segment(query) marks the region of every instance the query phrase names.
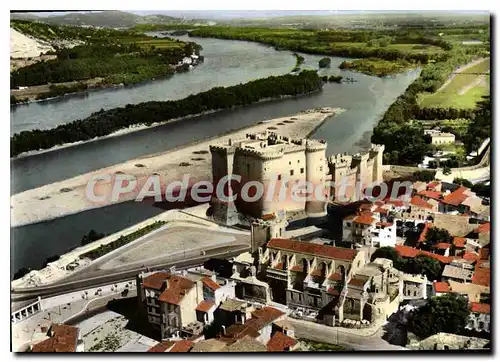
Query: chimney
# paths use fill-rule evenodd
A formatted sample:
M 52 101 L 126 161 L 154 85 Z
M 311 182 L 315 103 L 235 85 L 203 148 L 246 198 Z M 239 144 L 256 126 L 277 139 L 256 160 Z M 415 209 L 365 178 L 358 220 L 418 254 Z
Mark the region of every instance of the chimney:
M 223 335 L 226 335 L 226 329 L 225 325 L 222 325 L 221 327 L 223 331 Z
M 228 140 L 228 145 L 231 146 L 232 146 L 232 140 L 230 137 Z
M 216 282 L 216 274 L 214 273 L 209 277 L 213 280 L 212 281 Z

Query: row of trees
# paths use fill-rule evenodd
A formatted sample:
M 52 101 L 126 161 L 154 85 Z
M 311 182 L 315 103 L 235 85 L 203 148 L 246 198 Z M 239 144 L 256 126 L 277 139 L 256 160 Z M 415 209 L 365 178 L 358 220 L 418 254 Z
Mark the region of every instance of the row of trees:
M 320 90 L 322 89 L 323 83 L 316 71 L 303 71 L 297 75 L 273 76 L 230 87 L 217 87 L 205 92 L 199 93 L 180 100 L 159 102 L 146 102 L 94 113 L 85 119 L 76 120 L 49 130 L 40 130 L 24 131 L 11 137 L 11 157 L 32 150 L 46 149 L 62 144 L 90 140 L 94 138 L 108 135 L 118 130 L 138 124 L 149 125 L 153 123 L 209 111 L 247 105 L 266 99 L 288 96 L 296 96 Z
M 147 234 L 159 228 L 165 224 L 165 221 L 157 221 L 126 236 L 121 236 L 117 239 L 105 245 L 101 245 L 97 248 L 85 253 L 79 256 L 81 259 L 88 258 L 94 260 L 108 253 L 137 239 L 142 236 Z M 94 238 L 100 235 L 93 235 Z M 83 245 L 83 239 L 82 242 Z

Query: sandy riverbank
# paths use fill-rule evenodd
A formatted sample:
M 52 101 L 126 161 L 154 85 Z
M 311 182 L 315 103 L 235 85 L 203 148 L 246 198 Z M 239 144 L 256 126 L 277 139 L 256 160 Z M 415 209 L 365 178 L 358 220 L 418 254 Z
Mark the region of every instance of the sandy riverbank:
M 273 119 L 220 136 L 185 146 L 166 152 L 145 156 L 58 182 L 22 192 L 11 197 L 11 213 L 12 227 L 38 222 L 110 205 L 110 201 L 94 203 L 86 197 L 86 190 L 88 182 L 95 176 L 109 175 L 113 177 L 117 172 L 135 176 L 138 181 L 137 191 L 121 196 L 119 203 L 135 199 L 140 188 L 148 177 L 154 174 L 159 174 L 162 186 L 176 180 L 182 180 L 187 173 L 190 177 L 189 184 L 202 180 L 211 180 L 211 156 L 209 150 L 209 145 L 226 143 L 229 139 L 237 139 L 244 138 L 246 133 L 263 132 L 269 128 L 281 135 L 294 138 L 302 138 L 308 136 L 330 116 L 341 113 L 342 109 L 334 108 L 326 108 L 319 110 L 308 110 L 296 115 Z M 96 188 L 96 195 L 109 195 L 113 184 L 111 182 L 99 182 Z M 294 123 L 282 123 L 286 120 Z

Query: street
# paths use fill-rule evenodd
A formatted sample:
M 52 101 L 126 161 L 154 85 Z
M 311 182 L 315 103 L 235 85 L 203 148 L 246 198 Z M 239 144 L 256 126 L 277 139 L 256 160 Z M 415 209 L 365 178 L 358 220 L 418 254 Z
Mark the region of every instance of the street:
M 339 345 L 354 350 L 364 350 L 368 351 L 373 350 L 383 351 L 390 350 L 406 350 L 406 348 L 399 346 L 390 344 L 381 338 L 383 331 L 381 327 L 373 336 L 356 335 L 353 329 L 353 333 L 341 332 L 337 332 L 336 328 L 301 320 L 294 319 L 290 319 L 295 328 L 295 334 L 296 338 L 313 340 L 313 341 Z

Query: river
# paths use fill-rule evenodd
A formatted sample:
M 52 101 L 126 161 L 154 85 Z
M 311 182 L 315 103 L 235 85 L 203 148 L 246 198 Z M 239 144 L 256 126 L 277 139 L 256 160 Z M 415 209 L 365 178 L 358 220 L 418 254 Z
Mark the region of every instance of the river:
M 340 71 L 337 66 L 345 59 L 332 56 L 331 68 L 319 70 L 321 75 L 338 74 L 356 79 L 355 83 L 327 83 L 321 92 L 303 97 L 273 101 L 197 117 L 94 142 L 11 160 L 11 190 L 13 194 L 148 154 L 160 152 L 267 119 L 286 116 L 311 108 L 327 106 L 345 108 L 346 112 L 325 122 L 312 137 L 328 140 L 328 153 L 360 151 L 365 147 L 374 126 L 388 107 L 418 75 L 418 71 L 412 71 L 389 78 L 378 78 L 348 71 Z M 177 74 L 169 79 L 159 80 L 133 87 L 101 90 L 78 96 L 70 96 L 55 100 L 19 106 L 11 110 L 11 124 L 15 132 L 35 128 L 48 128 L 79 118 L 85 117 L 102 108 L 107 109 L 150 100 L 178 99 L 217 86 L 229 86 L 259 78 L 287 73 L 295 66 L 295 57 L 289 51 L 277 51 L 270 47 L 253 43 L 216 39 L 181 37 L 176 38 L 192 40 L 202 45 L 205 62 L 186 73 Z M 108 233 L 122 229 L 162 211 L 149 206 L 128 204 L 92 210 L 54 220 L 12 229 L 11 246 L 12 263 L 11 271 L 24 267 L 39 267 L 45 258 L 54 254 L 59 254 L 78 246 L 81 237 L 90 229 Z M 306 58 L 302 68 L 316 69 L 321 56 L 301 54 Z M 47 238 L 51 238 L 51 248 L 47 247 Z M 103 214 L 108 215 L 103 223 Z

